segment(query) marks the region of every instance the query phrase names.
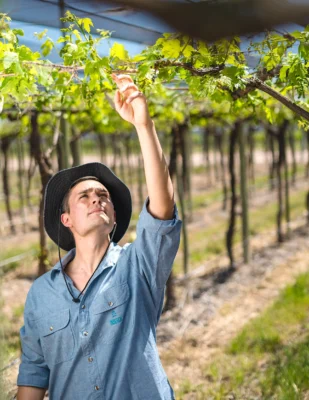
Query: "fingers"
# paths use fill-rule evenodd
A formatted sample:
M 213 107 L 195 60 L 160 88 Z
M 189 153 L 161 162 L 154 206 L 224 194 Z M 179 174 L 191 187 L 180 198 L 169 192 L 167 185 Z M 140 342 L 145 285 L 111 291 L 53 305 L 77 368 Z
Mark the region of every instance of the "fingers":
M 126 79 L 133 82 L 133 81 L 130 75 L 121 74 L 117 75 L 114 73 L 112 73 L 112 78 L 116 80 L 121 80 Z
M 113 80 L 114 80 L 120 90 L 125 84 L 129 84 L 132 83 L 134 84 L 132 79 L 131 76 L 122 74 L 118 75 L 117 75 L 114 73 L 111 75 Z
M 138 91 L 138 90 L 137 86 L 133 83 L 128 83 L 130 84 L 127 84 L 120 89 L 120 92 L 123 93 L 127 90 L 130 89 L 131 89 L 131 92 L 133 88 L 135 90 L 133 91 Z
M 139 97 L 144 97 L 144 96 L 140 91 L 136 91 L 134 92 L 126 99 L 126 103 L 129 104 L 135 99 Z
M 119 89 L 119 90 L 116 91 L 115 96 L 115 107 L 117 111 L 121 109 L 124 103 L 129 104 L 134 100 L 139 97 L 144 97 L 144 95 L 139 91 L 137 86 L 134 83 L 130 75 L 126 75 L 124 74 L 117 75 L 113 72 L 112 77 L 113 79 L 117 85 Z M 124 97 L 121 97 L 123 93 Z
M 123 104 L 123 100 L 119 90 L 116 90 L 114 100 L 115 108 L 118 113 L 120 109 L 121 109 Z

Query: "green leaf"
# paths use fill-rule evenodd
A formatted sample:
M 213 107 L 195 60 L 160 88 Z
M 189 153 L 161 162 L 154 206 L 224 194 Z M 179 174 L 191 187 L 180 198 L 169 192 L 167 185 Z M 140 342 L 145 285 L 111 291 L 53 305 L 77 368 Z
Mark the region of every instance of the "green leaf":
M 48 30 L 46 29 L 41 32 L 40 33 L 34 32 L 34 35 L 37 39 L 42 40 L 46 35 Z
M 300 43 L 298 50 L 299 56 L 308 61 L 309 57 L 309 44 L 305 43 Z
M 97 29 L 95 30 L 99 33 L 101 37 L 105 39 L 105 38 L 109 38 L 111 36 L 111 32 L 107 30 L 100 29 Z
M 13 31 L 9 30 L 10 31 L 3 31 L 0 33 L 2 37 L 6 40 L 11 43 L 16 43 L 17 39 L 15 33 L 14 35 Z
M 128 59 L 128 53 L 125 49 L 124 45 L 118 43 L 114 43 L 114 44 L 110 50 L 109 54 L 111 58 L 112 57 L 116 57 L 121 60 L 125 60 Z
M 5 53 L 4 51 L 4 55 L 3 64 L 5 69 L 11 68 L 9 67 L 14 63 L 20 62 L 19 61 L 19 57 L 17 53 L 15 52 L 6 51 Z
M 269 107 L 266 107 L 264 108 L 266 116 L 269 122 L 272 124 L 274 123 L 276 116 L 274 110 Z
M 287 77 L 287 73 L 290 68 L 289 66 L 283 66 L 280 71 L 280 79 L 281 81 L 285 81 L 286 77 Z
M 243 70 L 235 66 L 230 66 L 223 69 L 222 74 L 233 79 L 240 75 L 243 71 Z
M 149 63 L 142 63 L 144 64 L 140 64 L 138 67 L 139 74 L 139 78 L 144 78 L 147 74 L 149 71 L 151 67 Z
M 89 18 L 85 18 L 81 19 L 81 22 L 83 26 L 87 33 L 90 33 L 90 28 L 91 30 L 90 26 L 93 26 L 92 20 Z
M 178 58 L 178 57 L 180 54 L 182 48 L 181 47 L 180 41 L 177 39 L 171 39 L 173 40 L 168 40 L 163 42 L 162 53 L 165 58 Z
M 15 35 L 24 36 L 24 31 L 21 29 L 13 29 L 13 32 Z
M 27 47 L 23 45 L 19 46 L 19 60 L 22 61 L 26 61 L 24 60 L 30 61 L 34 61 L 40 58 L 41 56 L 42 55 L 38 52 L 34 52 L 34 53 Z
M 209 57 L 210 55 L 210 54 L 209 50 L 207 46 L 204 42 L 200 41 L 199 40 L 199 45 L 198 49 L 201 55 L 206 56 L 204 57 Z
M 303 35 L 302 34 L 300 31 L 293 31 L 295 32 L 291 33 L 292 36 L 297 39 L 301 39 Z
M 192 52 L 196 51 L 195 50 L 191 45 L 187 45 L 183 51 L 183 55 L 187 58 L 189 58 L 191 56 Z
M 53 83 L 53 79 L 48 68 L 43 67 L 39 66 L 37 69 L 38 75 L 38 83 L 44 86 L 49 85 Z
M 76 29 L 75 30 L 74 28 L 73 33 L 76 37 L 77 39 L 81 40 L 81 36 L 79 31 Z
M 53 42 L 49 37 L 42 45 L 41 47 L 43 56 L 45 57 L 50 54 L 50 53 L 52 50 L 54 46 L 54 44 Z
M 68 35 L 64 36 L 62 36 L 58 38 L 57 43 L 62 43 L 66 42 L 70 40 L 70 36 Z

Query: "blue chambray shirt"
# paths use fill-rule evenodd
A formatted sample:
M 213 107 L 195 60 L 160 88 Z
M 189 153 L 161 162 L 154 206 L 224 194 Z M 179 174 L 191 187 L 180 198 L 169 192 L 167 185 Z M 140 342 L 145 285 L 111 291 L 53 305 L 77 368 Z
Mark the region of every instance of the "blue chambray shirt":
M 174 215 L 172 220 L 158 220 L 147 211 L 148 197 L 137 223 L 137 236 L 135 241 L 122 247 L 112 242 L 106 255 L 93 277 L 79 303 L 74 303 L 62 276 L 60 263 L 56 264 L 52 270 L 35 280 L 28 294 L 25 307 L 24 324 L 20 331 L 22 354 L 17 385 L 49 388 L 50 400 L 80 400 L 95 399 L 118 400 L 174 400 L 174 394 L 160 361 L 156 345 L 156 327 L 159 321 L 163 305 L 165 285 L 171 270 L 173 262 L 179 246 L 181 227 L 176 205 L 174 207 Z M 63 267 L 75 257 L 75 248 L 63 257 Z M 71 279 L 67 276 L 68 284 L 76 297 L 79 293 Z

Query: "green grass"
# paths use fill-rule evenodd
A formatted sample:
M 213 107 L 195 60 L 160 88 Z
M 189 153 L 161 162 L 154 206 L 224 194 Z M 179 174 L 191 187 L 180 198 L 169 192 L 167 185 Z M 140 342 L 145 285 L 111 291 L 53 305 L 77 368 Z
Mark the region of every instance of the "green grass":
M 4 366 L 8 363 L 12 354 L 12 350 L 11 343 L 7 341 L 7 335 L 11 333 L 10 322 L 2 313 L 3 302 L 0 297 L 0 371 L 1 371 Z M 2 373 L 0 372 L 0 400 L 7 400 L 10 398 L 7 394 L 8 391 Z M 14 355 L 16 354 L 17 345 L 15 346 Z M 0 283 L 1 286 L 1 280 Z
M 197 400 L 205 400 L 205 393 L 202 387 L 204 385 L 195 385 L 188 379 L 186 379 L 181 385 L 180 389 L 177 393 L 177 399 L 182 400 L 183 400 L 185 395 L 190 393 L 190 394 L 194 393 L 194 399 Z
M 1 251 L 1 254 L 0 261 L 6 260 L 10 258 L 14 257 L 20 254 L 25 253 L 32 252 L 34 256 L 37 256 L 39 251 L 39 244 L 37 243 L 28 243 L 30 244 L 21 245 L 17 247 L 12 248 Z M 14 269 L 19 266 L 20 262 L 21 261 L 15 261 L 5 266 L 0 269 L 0 275 L 8 272 Z
M 230 354 L 237 354 L 243 352 L 255 352 L 260 353 L 276 351 L 281 348 L 286 339 L 292 335 L 294 329 L 298 324 L 306 322 L 308 318 L 309 304 L 309 273 L 299 277 L 294 286 L 286 288 L 274 305 L 270 308 L 260 317 L 256 319 L 244 329 L 232 342 L 229 348 Z
M 260 316 L 248 323 L 243 329 L 230 343 L 226 348 L 223 354 L 218 355 L 211 363 L 204 366 L 202 371 L 206 383 L 197 387 L 185 380 L 180 387 L 178 395 L 180 399 L 187 393 L 203 392 L 206 399 L 222 400 L 233 394 L 235 399 L 278 400 L 300 400 L 304 398 L 304 393 L 309 391 L 309 304 L 309 272 L 299 276 L 295 284 L 290 286 L 283 290 L 277 300 Z

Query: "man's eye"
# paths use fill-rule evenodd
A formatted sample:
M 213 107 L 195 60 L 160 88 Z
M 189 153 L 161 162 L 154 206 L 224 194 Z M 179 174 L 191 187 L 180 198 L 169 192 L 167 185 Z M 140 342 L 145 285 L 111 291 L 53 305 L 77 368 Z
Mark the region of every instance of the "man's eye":
M 87 196 L 87 194 L 83 194 L 83 196 L 82 194 L 80 198 L 88 197 Z

